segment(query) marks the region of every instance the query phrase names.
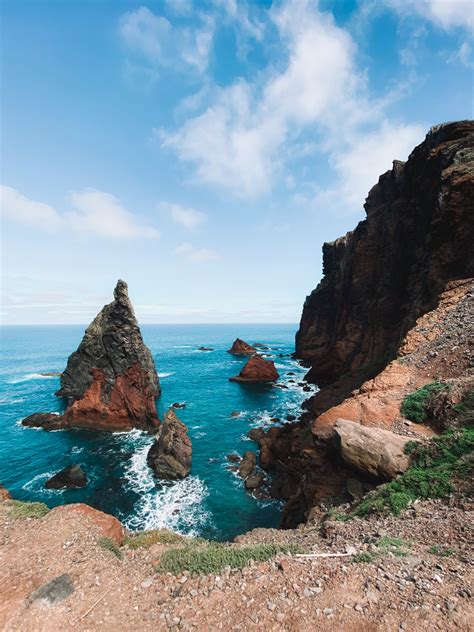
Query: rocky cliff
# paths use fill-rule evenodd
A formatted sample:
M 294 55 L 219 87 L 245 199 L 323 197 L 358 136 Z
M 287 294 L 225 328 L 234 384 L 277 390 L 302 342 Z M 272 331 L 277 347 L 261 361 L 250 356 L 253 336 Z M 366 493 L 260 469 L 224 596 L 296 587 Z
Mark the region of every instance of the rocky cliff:
M 433 309 L 448 281 L 474 276 L 474 260 L 472 249 L 474 241 L 474 121 L 462 121 L 437 126 L 431 129 L 423 143 L 414 149 L 406 163 L 395 161 L 392 169 L 383 175 L 369 193 L 365 206 L 367 217 L 353 232 L 323 246 L 324 276 L 320 284 L 306 299 L 296 340 L 296 355 L 311 367 L 308 380 L 323 386 L 349 373 L 360 382 L 375 375 L 393 358 L 405 335 L 419 316 Z
M 474 256 L 474 122 L 463 121 L 437 126 L 431 130 L 422 144 L 415 148 L 406 163 L 395 162 L 392 170 L 384 174 L 370 192 L 365 205 L 367 217 L 354 231 L 324 247 L 324 279 L 306 300 L 296 342 L 296 355 L 311 367 L 306 378 L 321 386 L 320 391 L 305 403 L 306 411 L 297 423 L 271 428 L 260 440 L 260 465 L 273 473 L 272 494 L 287 500 L 281 526 L 290 527 L 307 520 L 323 502 L 343 502 L 350 494 L 349 483 L 355 476 L 364 489 L 375 481 L 361 476 L 340 456 L 334 426 L 340 418 L 365 426 L 376 426 L 415 438 L 432 434 L 433 429 L 404 420 L 400 408 L 405 397 L 427 383 L 444 381 L 449 392 L 459 383 L 472 379 L 474 364 L 473 341 Z
M 153 359 L 149 350 L 145 345 L 129 298 L 127 284 L 119 279 L 114 292 L 114 301 L 103 308 L 86 330 L 78 349 L 69 357 L 66 369 L 61 376 L 61 387 L 55 395 L 67 399 L 67 409 L 63 415 L 36 414 L 24 420 L 25 425 L 54 429 L 72 427 L 83 427 L 101 430 L 120 431 L 136 428 L 152 431 L 159 423 L 154 399 L 160 394 L 160 386 Z

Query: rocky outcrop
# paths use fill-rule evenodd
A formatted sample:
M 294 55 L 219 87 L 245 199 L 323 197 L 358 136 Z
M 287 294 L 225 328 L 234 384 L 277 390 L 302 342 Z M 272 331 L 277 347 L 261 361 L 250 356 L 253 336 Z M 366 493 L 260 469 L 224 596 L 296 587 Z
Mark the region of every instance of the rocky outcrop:
M 400 406 L 405 396 L 426 384 L 438 380 L 456 380 L 472 374 L 474 363 L 472 343 L 473 336 L 474 260 L 470 254 L 474 237 L 473 206 L 474 194 L 474 123 L 468 121 L 439 126 L 432 129 L 423 143 L 414 150 L 406 163 L 395 162 L 393 169 L 382 176 L 369 194 L 366 204 L 367 219 L 351 233 L 324 248 L 324 278 L 316 290 L 307 298 L 296 340 L 296 355 L 311 367 L 307 379 L 323 387 L 304 404 L 305 411 L 298 422 L 271 429 L 259 438 L 261 467 L 274 473 L 272 493 L 286 500 L 281 526 L 290 527 L 304 521 L 321 502 L 339 502 L 360 492 L 360 485 L 346 484 L 351 479 L 357 479 L 365 492 L 373 483 L 373 476 L 381 476 L 380 466 L 362 471 L 353 462 L 345 461 L 334 438 L 334 426 L 339 418 L 408 435 L 413 439 L 434 433 L 429 427 L 413 424 L 401 418 Z M 441 408 L 452 407 L 461 396 L 457 389 L 447 403 L 443 390 L 430 405 Z M 431 416 L 437 424 L 440 416 L 433 410 Z
M 47 515 L 46 519 L 53 525 L 59 520 L 74 523 L 78 520 L 82 521 L 84 519 L 92 526 L 96 532 L 102 536 L 110 538 L 116 542 L 119 546 L 123 544 L 125 537 L 125 531 L 121 523 L 117 518 L 82 503 L 74 503 L 76 504 L 61 505 L 51 510 Z M 51 533 L 55 533 L 54 529 Z
M 410 457 L 403 451 L 410 438 L 401 436 L 389 431 L 373 427 L 365 427 L 349 420 L 338 419 L 335 424 L 334 429 L 337 437 L 342 458 L 347 464 L 363 473 L 379 478 L 390 480 L 407 470 L 410 464 Z
M 126 283 L 119 280 L 114 291 L 114 301 L 104 307 L 88 327 L 78 348 L 69 358 L 66 369 L 61 376 L 61 387 L 56 395 L 67 400 L 67 411 L 61 416 L 30 416 L 24 421 L 25 425 L 42 427 L 47 430 L 63 428 L 87 428 L 110 431 L 122 431 L 137 428 L 150 431 L 159 425 L 154 399 L 160 394 L 160 385 L 151 353 L 144 343 L 129 297 Z
M 70 465 L 65 468 L 46 481 L 44 487 L 48 489 L 77 488 L 82 488 L 87 486 L 87 477 L 84 471 L 80 465 Z
M 323 247 L 324 276 L 322 281 L 306 300 L 296 341 L 296 355 L 311 366 L 307 379 L 320 385 L 331 383 L 350 371 L 360 382 L 372 377 L 394 357 L 404 337 L 419 316 L 434 308 L 448 281 L 474 276 L 474 259 L 471 255 L 474 239 L 474 121 L 462 121 L 433 127 L 424 142 L 414 149 L 406 163 L 395 161 L 392 169 L 383 175 L 369 193 L 365 206 L 367 217 L 354 231 Z
M 188 428 L 177 416 L 172 407 L 164 416 L 162 425 L 157 435 L 155 442 L 150 449 L 147 456 L 147 463 L 153 470 L 157 478 L 169 480 L 183 479 L 189 474 L 192 462 L 192 444 L 188 434 Z
M 228 379 L 231 381 L 242 382 L 273 382 L 279 379 L 279 375 L 272 361 L 263 359 L 260 355 L 254 354 L 249 359 L 239 375 Z
M 256 353 L 257 349 L 239 338 L 237 338 L 232 345 L 228 352 L 236 355 L 250 355 Z

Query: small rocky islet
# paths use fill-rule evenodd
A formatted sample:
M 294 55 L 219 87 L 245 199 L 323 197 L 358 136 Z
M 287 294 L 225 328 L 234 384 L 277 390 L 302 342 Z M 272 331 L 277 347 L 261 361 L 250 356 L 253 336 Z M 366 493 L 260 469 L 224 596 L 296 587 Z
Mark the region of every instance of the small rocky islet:
M 396 162 L 371 190 L 365 205 L 367 217 L 353 232 L 323 247 L 324 278 L 306 300 L 296 340 L 295 356 L 308 367 L 307 383 L 319 385 L 297 418 L 267 429 L 252 429 L 248 434 L 259 449 L 226 457 L 250 494 L 267 494 L 284 502 L 280 529 L 256 529 L 221 547 L 198 540 L 183 542 L 176 533 L 126 534 L 118 520 L 84 505 L 65 505 L 52 510 L 12 500 L 7 490 L 0 488 L 0 517 L 4 555 L 0 576 L 10 608 L 19 612 L 19 598 L 29 604 L 59 593 L 58 602 L 71 603 L 76 621 L 86 613 L 84 594 L 100 619 L 127 621 L 131 630 L 162 620 L 167 628 L 221 629 L 231 621 L 237 629 L 293 629 L 296 617 L 309 629 L 447 630 L 469 630 L 472 623 L 472 469 L 474 401 L 473 348 L 474 244 L 474 121 L 462 121 L 434 127 L 405 163 Z M 147 456 L 156 475 L 174 480 L 187 476 L 193 454 L 186 427 L 171 408 L 160 423 L 153 400 L 161 393 L 154 363 L 142 340 L 123 282 L 118 282 L 114 301 L 96 317 L 61 377 L 59 395 L 68 401 L 64 415 L 39 414 L 23 423 L 48 429 L 83 427 L 110 430 L 135 428 L 158 434 Z M 277 369 L 257 352 L 263 347 L 236 340 L 229 351 L 249 358 L 237 379 L 243 389 L 246 381 L 277 381 Z M 16 579 L 44 569 L 41 560 L 50 559 L 48 579 L 20 583 Z M 34 606 L 22 609 L 22 629 L 35 629 L 37 613 Z M 113 614 L 101 584 L 121 586 L 123 599 L 114 598 Z M 195 570 L 190 561 L 215 559 L 223 550 L 221 566 Z M 125 330 L 134 342 L 128 355 L 123 353 Z M 217 591 L 226 604 L 226 611 L 214 607 Z M 184 560 L 183 566 L 166 566 L 169 556 Z M 108 352 L 120 354 L 119 365 L 108 363 Z M 234 560 L 254 559 L 249 567 Z M 61 615 L 50 609 L 55 624 Z M 130 609 L 130 594 L 137 606 Z

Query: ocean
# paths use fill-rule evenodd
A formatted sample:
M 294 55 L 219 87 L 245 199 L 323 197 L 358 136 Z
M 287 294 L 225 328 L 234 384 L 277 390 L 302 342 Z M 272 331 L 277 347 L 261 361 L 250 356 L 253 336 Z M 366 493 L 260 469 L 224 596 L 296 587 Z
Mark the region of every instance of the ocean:
M 70 353 L 76 349 L 84 333 L 84 326 L 6 326 L 1 328 L 0 394 L 0 481 L 17 499 L 44 502 L 50 507 L 68 503 L 83 502 L 116 516 L 130 529 L 168 528 L 184 534 L 226 541 L 255 527 L 276 527 L 280 522 L 281 502 L 274 500 L 258 501 L 245 491 L 242 480 L 227 468 L 227 454 L 258 449 L 245 435 L 251 427 L 271 427 L 271 418 L 278 417 L 284 422 L 288 414 L 298 414 L 301 403 L 311 394 L 289 380 L 301 381 L 305 371 L 290 355 L 293 351 L 296 325 L 201 325 L 141 325 L 144 341 L 152 351 L 162 387 L 162 394 L 156 402 L 160 415 L 174 402 L 185 402 L 186 408 L 175 411 L 188 427 L 193 446 L 193 463 L 190 475 L 184 480 L 172 483 L 156 481 L 146 463 L 146 454 L 153 440 L 152 436 L 137 430 L 127 433 L 101 433 L 83 430 L 49 432 L 21 427 L 20 420 L 29 414 L 40 411 L 61 411 L 63 403 L 53 395 L 59 386 L 59 377 L 43 377 L 41 373 L 62 371 Z M 265 385 L 252 385 L 229 382 L 228 377 L 238 374 L 246 359 L 226 353 L 236 337 L 267 345 L 286 389 Z M 81 464 L 89 479 L 88 487 L 77 490 L 47 490 L 42 487 L 48 478 L 69 464 Z M 200 346 L 211 347 L 214 351 L 197 351 Z M 241 414 L 231 418 L 233 410 Z

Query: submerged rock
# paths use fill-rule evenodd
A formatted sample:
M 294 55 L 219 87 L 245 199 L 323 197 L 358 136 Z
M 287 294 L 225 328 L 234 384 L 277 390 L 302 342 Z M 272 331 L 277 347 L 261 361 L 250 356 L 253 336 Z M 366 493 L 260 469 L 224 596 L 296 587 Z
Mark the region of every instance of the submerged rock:
M 258 354 L 254 354 L 249 359 L 239 375 L 228 379 L 231 381 L 244 382 L 273 382 L 280 378 L 273 362 L 265 360 Z
M 50 489 L 75 488 L 81 488 L 87 486 L 88 481 L 85 473 L 80 465 L 70 465 L 63 469 L 48 480 L 44 485 L 45 488 Z
M 234 342 L 232 346 L 227 352 L 237 355 L 250 355 L 256 352 L 256 348 L 250 345 L 244 341 L 239 338 L 237 338 Z
M 189 474 L 192 462 L 192 444 L 188 434 L 188 428 L 176 415 L 172 407 L 164 416 L 163 422 L 155 441 L 148 453 L 147 458 L 147 464 L 151 467 L 158 478 L 170 480 L 183 479 Z
M 339 441 L 341 456 L 348 465 L 355 468 L 365 474 L 389 480 L 406 471 L 410 464 L 410 458 L 404 451 L 405 446 L 411 438 L 398 435 L 389 431 L 374 427 L 366 427 L 352 421 L 342 419 L 338 419 L 335 424 L 334 429 Z
M 119 280 L 114 291 L 114 301 L 104 307 L 88 327 L 78 348 L 69 358 L 66 369 L 61 376 L 61 387 L 55 395 L 67 399 L 68 407 L 63 415 L 50 415 L 44 414 L 29 417 L 22 423 L 29 426 L 40 426 L 47 430 L 76 427 L 110 431 L 122 431 L 137 428 L 144 430 L 155 430 L 159 423 L 154 399 L 160 394 L 160 386 L 152 355 L 144 343 L 129 297 L 126 283 Z
M 206 352 L 210 352 L 214 350 L 213 348 L 201 346 L 198 349 L 198 351 Z

